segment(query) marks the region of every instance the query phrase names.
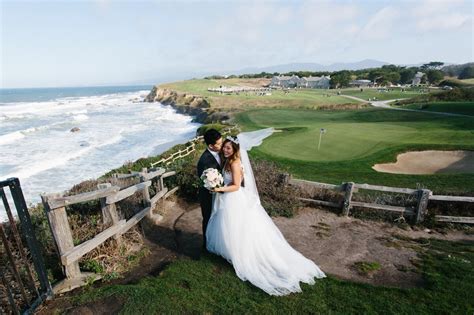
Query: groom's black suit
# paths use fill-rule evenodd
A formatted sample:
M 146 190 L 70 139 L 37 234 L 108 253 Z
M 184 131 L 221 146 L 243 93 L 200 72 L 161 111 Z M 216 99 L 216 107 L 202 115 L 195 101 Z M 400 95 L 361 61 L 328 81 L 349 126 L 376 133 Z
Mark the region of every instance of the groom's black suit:
M 212 208 L 212 195 L 209 190 L 203 187 L 199 187 L 199 199 L 201 207 L 203 220 L 202 222 L 203 238 L 203 247 L 206 248 L 206 231 L 209 219 L 210 219 Z M 197 173 L 199 178 L 204 171 L 209 168 L 214 168 L 222 172 L 222 167 L 210 152 L 207 148 L 201 156 L 198 162 L 197 167 Z M 221 160 L 221 163 L 223 163 L 223 156 L 220 156 Z

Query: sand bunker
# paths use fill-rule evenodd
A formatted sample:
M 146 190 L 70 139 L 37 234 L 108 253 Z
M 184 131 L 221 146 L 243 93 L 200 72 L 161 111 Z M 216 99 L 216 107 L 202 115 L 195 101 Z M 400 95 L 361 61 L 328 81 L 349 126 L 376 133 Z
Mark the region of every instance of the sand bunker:
M 397 162 L 393 163 L 377 164 L 373 166 L 373 169 L 379 172 L 402 174 L 425 174 L 448 173 L 474 173 L 474 151 L 439 151 L 429 150 L 427 151 L 416 151 L 404 153 L 397 156 Z

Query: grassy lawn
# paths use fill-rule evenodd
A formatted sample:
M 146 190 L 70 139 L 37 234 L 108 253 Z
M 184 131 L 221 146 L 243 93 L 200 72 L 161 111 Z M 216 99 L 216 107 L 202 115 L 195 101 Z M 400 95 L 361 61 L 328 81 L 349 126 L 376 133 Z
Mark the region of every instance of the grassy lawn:
M 472 79 L 467 79 L 459 80 L 462 82 L 468 85 L 474 85 L 474 78 L 470 78 Z
M 300 89 L 292 90 L 288 93 L 278 90 L 272 90 L 271 95 L 261 96 L 251 92 L 227 95 L 207 91 L 208 88 L 217 88 L 220 86 L 241 86 L 260 87 L 265 84 L 269 84 L 269 80 L 255 79 L 233 79 L 217 80 L 197 79 L 159 85 L 160 87 L 174 90 L 183 93 L 193 94 L 202 96 L 208 99 L 212 107 L 217 108 L 229 108 L 234 109 L 264 107 L 284 107 L 307 108 L 317 108 L 321 106 L 334 106 L 360 103 L 359 101 L 349 99 L 335 95 L 327 90 L 313 89 Z
M 465 149 L 474 150 L 474 118 L 438 116 L 425 113 L 405 112 L 371 108 L 357 111 L 318 111 L 294 109 L 267 109 L 251 110 L 237 115 L 237 122 L 246 130 L 273 127 L 284 130 L 266 139 L 262 145 L 252 151 L 252 156 L 272 160 L 285 167 L 296 177 L 317 181 L 337 184 L 348 181 L 415 188 L 419 186 L 426 187 L 436 192 L 472 194 L 474 190 L 474 174 L 409 175 L 380 173 L 370 168 L 377 163 L 395 161 L 398 153 L 412 150 L 433 149 L 447 150 L 452 149 Z M 317 150 L 320 128 L 325 128 L 328 132 L 322 136 L 321 149 Z
M 378 100 L 386 100 L 397 99 L 410 98 L 422 94 L 421 90 L 424 88 L 405 88 L 403 92 L 401 88 L 395 87 L 397 88 L 390 88 L 390 91 L 380 91 L 376 88 L 363 88 L 363 91 L 360 90 L 360 88 L 354 88 L 344 89 L 340 90 L 341 94 L 353 96 L 366 100 L 375 98 Z
M 459 114 L 468 115 L 474 116 L 474 102 L 433 102 L 435 103 L 421 104 L 415 104 L 404 106 L 403 108 L 415 109 L 420 110 L 438 112 L 443 112 Z
M 420 260 L 417 264 L 417 272 L 421 272 L 425 281 L 423 287 L 407 289 L 380 287 L 338 280 L 332 277 L 316 281 L 315 286 L 302 285 L 303 293 L 280 297 L 273 297 L 237 278 L 232 267 L 225 261 L 215 256 L 205 255 L 199 260 L 180 259 L 169 266 L 159 276 L 146 278 L 135 284 L 106 286 L 99 289 L 92 289 L 77 298 L 76 302 L 80 304 L 113 296 L 124 302 L 122 314 L 197 313 L 226 313 L 249 314 L 260 313 L 285 314 L 289 313 L 356 314 L 472 314 L 474 310 L 474 251 L 472 243 L 454 243 L 430 239 L 415 241 L 424 249 L 419 252 Z

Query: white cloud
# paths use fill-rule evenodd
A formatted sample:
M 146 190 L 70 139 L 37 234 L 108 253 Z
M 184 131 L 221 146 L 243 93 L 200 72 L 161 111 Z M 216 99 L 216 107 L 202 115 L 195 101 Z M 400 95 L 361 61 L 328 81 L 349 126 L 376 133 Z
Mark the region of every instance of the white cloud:
M 434 17 L 423 19 L 417 21 L 417 28 L 421 31 L 448 30 L 453 29 L 457 29 L 464 26 L 472 25 L 472 16 L 465 14 L 458 14 L 456 13 L 454 14 L 438 15 Z
M 472 26 L 473 20 L 472 7 L 472 3 L 468 0 L 467 6 L 471 9 L 469 13 L 466 13 L 465 6 L 466 8 L 466 1 L 460 0 L 426 0 L 423 1 L 412 9 L 412 16 L 415 20 L 416 29 L 421 32 L 432 31 L 451 30 L 458 29 L 465 26 Z
M 339 28 L 339 27 L 351 22 L 359 15 L 359 11 L 356 5 L 348 4 L 341 4 L 325 0 L 320 1 L 304 3 L 300 9 L 300 15 L 307 31 L 316 32 L 320 29 L 329 29 L 333 27 Z
M 364 39 L 375 40 L 387 39 L 394 30 L 394 25 L 396 20 L 400 17 L 400 13 L 398 9 L 389 6 L 383 8 L 376 12 L 376 14 L 372 16 L 364 26 L 360 32 L 360 38 Z

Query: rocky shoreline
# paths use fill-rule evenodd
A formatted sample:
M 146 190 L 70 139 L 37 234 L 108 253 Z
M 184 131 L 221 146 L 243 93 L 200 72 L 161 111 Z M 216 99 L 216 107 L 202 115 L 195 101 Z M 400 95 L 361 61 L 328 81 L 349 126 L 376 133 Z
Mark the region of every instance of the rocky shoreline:
M 159 102 L 164 105 L 169 105 L 176 109 L 178 113 L 189 115 L 194 117 L 194 121 L 200 123 L 209 123 L 221 121 L 229 119 L 229 114 L 215 110 L 211 110 L 209 101 L 201 96 L 177 92 L 169 89 L 161 88 L 157 85 L 152 88 L 149 94 L 145 97 L 144 101 L 149 102 Z

